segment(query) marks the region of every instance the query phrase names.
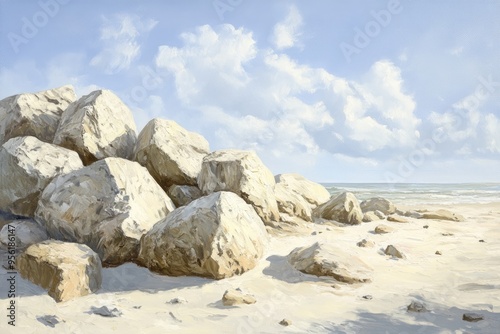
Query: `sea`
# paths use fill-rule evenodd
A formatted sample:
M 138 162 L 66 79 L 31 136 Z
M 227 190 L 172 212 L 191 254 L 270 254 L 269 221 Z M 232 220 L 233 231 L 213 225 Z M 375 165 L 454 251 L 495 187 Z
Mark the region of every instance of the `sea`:
M 398 183 L 394 184 L 378 183 L 322 183 L 332 195 L 336 195 L 346 191 L 353 192 L 359 201 L 374 197 L 382 197 L 392 201 L 396 204 L 412 205 L 431 204 L 440 204 L 444 205 L 459 204 L 472 204 L 500 202 L 500 183 L 471 183 L 449 184 L 423 183 Z

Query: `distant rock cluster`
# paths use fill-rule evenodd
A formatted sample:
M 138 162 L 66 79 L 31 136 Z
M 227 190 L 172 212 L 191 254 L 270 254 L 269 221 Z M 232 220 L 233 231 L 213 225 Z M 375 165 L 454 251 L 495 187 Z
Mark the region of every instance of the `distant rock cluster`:
M 382 219 L 404 223 L 408 217 L 460 221 L 462 217 L 446 211 L 426 212 L 400 212 L 388 199 L 374 198 L 359 203 L 354 194 L 345 192 L 332 197 L 326 188 L 297 174 L 282 174 L 274 176 L 254 152 L 231 149 L 211 151 L 207 140 L 200 135 L 186 130 L 172 120 L 152 119 L 138 135 L 131 110 L 110 90 L 97 90 L 78 99 L 70 85 L 33 94 L 20 94 L 0 100 L 0 208 L 6 218 L 0 221 L 0 247 L 18 251 L 16 267 L 23 277 L 44 288 L 58 302 L 98 291 L 102 283 L 101 266 L 117 266 L 127 262 L 134 262 L 159 274 L 175 276 L 190 275 L 219 279 L 241 274 L 254 268 L 263 255 L 269 240 L 268 233 L 292 226 L 329 222 L 344 225 L 354 225 Z M 347 284 L 369 282 L 370 267 L 354 256 L 329 244 L 314 243 L 294 250 L 288 255 L 288 261 L 295 269 L 307 274 L 330 277 Z M 232 289 L 225 294 L 224 304 L 254 303 L 254 298 Z M 400 258 L 405 257 L 391 245 L 385 253 Z M 375 233 L 390 233 L 393 229 L 380 225 Z M 372 241 L 362 240 L 357 246 L 374 247 Z M 15 231 L 15 243 L 11 239 L 11 231 Z M 292 322 L 283 320 L 283 325 L 288 326 Z

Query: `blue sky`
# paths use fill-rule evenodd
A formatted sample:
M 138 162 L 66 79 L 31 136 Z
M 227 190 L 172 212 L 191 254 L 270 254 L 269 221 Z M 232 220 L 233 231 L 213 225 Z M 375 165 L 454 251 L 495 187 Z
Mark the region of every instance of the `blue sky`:
M 101 87 L 112 90 L 125 101 L 133 112 L 140 130 L 150 118 L 159 117 L 175 120 L 187 129 L 201 133 L 209 140 L 212 150 L 227 148 L 254 149 L 274 173 L 298 172 L 316 181 L 335 182 L 500 182 L 500 1 L 430 1 L 326 1 L 201 0 L 193 1 L 156 1 L 0 0 L 0 98 L 23 92 L 33 92 L 72 83 L 79 97 Z

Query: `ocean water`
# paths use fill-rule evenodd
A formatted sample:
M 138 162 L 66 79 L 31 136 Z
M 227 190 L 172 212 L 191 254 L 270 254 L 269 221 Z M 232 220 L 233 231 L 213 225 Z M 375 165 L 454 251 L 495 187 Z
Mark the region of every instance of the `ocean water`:
M 420 183 L 416 184 L 406 183 L 395 184 L 375 183 L 322 183 L 332 195 L 336 195 L 342 192 L 347 191 L 354 193 L 360 201 L 373 197 L 382 197 L 397 203 L 408 205 L 423 204 L 444 204 L 477 203 L 483 203 L 500 202 L 500 183 L 483 183 L 461 184 L 428 184 Z

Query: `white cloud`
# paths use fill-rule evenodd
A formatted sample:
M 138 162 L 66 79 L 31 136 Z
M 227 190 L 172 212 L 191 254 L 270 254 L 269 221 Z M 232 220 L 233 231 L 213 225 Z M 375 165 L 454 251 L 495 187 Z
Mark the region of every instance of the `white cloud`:
M 284 21 L 278 23 L 274 26 L 273 33 L 271 40 L 274 46 L 279 50 L 293 47 L 297 45 L 298 40 L 300 36 L 300 28 L 302 27 L 303 21 L 302 17 L 300 13 L 296 7 L 292 5 L 289 9 L 288 14 Z
M 100 30 L 100 38 L 103 48 L 97 55 L 92 58 L 90 64 L 104 69 L 106 74 L 114 74 L 122 70 L 129 68 L 131 64 L 140 54 L 140 45 L 138 40 L 141 34 L 151 31 L 158 22 L 150 19 L 144 20 L 134 15 L 122 14 L 116 15 L 110 18 L 103 16 L 103 23 Z

